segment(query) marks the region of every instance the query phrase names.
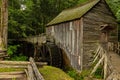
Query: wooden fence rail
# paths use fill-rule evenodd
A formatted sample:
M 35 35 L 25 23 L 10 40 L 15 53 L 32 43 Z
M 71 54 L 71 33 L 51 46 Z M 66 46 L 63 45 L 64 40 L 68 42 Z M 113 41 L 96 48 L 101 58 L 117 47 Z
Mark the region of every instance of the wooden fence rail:
M 120 42 L 108 42 L 108 50 L 113 51 L 118 54 L 120 55 Z

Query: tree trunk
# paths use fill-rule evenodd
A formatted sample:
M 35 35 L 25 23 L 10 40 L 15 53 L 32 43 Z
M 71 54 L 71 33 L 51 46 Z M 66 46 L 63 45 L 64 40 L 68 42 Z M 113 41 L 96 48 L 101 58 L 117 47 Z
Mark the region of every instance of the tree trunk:
M 7 5 L 8 1 L 9 0 L 0 0 L 0 54 L 6 53 L 5 52 L 7 49 L 7 32 L 8 26 L 7 28 L 8 24 L 8 8 L 7 10 L 8 4 Z

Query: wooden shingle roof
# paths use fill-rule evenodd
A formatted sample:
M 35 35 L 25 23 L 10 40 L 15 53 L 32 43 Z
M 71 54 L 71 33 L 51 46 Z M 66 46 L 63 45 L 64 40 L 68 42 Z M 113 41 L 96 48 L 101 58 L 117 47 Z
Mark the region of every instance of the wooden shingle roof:
M 81 6 L 76 7 L 71 9 L 64 10 L 56 17 L 50 22 L 46 25 L 48 26 L 58 24 L 64 22 L 69 21 L 80 18 L 81 17 L 86 13 L 100 1 L 101 0 L 95 0 L 91 1 Z

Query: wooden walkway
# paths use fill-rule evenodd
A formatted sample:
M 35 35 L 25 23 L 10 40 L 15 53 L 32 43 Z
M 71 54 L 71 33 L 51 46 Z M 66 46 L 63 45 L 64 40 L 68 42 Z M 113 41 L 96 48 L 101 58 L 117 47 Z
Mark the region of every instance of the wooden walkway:
M 113 52 L 109 52 L 110 58 L 110 62 L 112 66 L 112 72 L 110 76 L 108 76 L 107 80 L 120 80 L 120 57 L 117 53 Z
M 110 61 L 113 66 L 113 67 L 116 71 L 120 73 L 120 56 L 114 52 L 109 52 L 110 54 L 109 53 L 110 57 Z

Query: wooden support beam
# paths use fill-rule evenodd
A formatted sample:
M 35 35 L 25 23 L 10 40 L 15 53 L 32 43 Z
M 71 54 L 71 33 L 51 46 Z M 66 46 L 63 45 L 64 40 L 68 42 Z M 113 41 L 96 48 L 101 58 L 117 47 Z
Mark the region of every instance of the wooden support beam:
M 105 57 L 105 55 L 102 56 L 102 57 L 93 69 L 91 73 L 90 72 L 90 76 L 96 71 L 100 64 L 103 60 Z
M 95 54 L 93 58 L 95 58 L 99 52 L 101 47 L 99 45 L 97 49 L 95 52 Z
M 93 59 L 93 63 L 96 61 L 101 53 L 101 51 L 100 49 L 94 60 Z

